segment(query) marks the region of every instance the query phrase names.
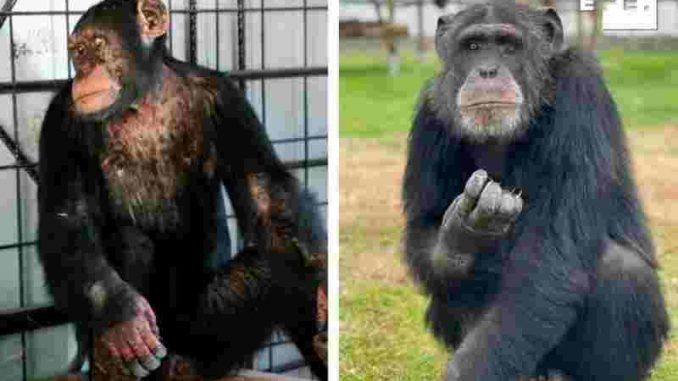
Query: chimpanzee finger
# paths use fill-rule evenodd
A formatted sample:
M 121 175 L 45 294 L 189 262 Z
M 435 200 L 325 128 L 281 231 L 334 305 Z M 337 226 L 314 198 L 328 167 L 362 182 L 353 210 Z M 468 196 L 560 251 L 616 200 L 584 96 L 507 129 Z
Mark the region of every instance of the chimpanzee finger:
M 483 224 L 490 220 L 496 212 L 500 204 L 502 195 L 502 190 L 499 184 L 495 182 L 489 182 L 482 192 L 475 208 L 469 216 L 471 223 L 476 223 Z
M 159 335 L 159 329 L 154 311 L 150 308 L 145 311 L 144 312 L 144 316 L 148 322 L 150 328 L 155 335 Z
M 168 351 L 167 350 L 165 346 L 161 343 L 159 341 L 158 345 L 154 351 L 153 351 L 156 358 L 161 359 L 162 359 L 167 356 Z
M 108 336 L 109 338 L 107 341 L 108 345 L 114 346 L 119 354 L 123 361 L 128 362 L 135 358 L 134 351 L 128 343 L 124 335 L 121 331 L 115 331 L 111 332 Z
M 124 356 L 127 356 L 127 358 L 131 358 L 131 351 L 127 346 L 122 344 L 119 339 L 118 332 L 115 330 L 108 330 L 103 334 L 101 339 L 103 343 L 107 349 L 113 362 L 117 364 L 122 373 L 127 376 L 130 375 L 130 372 L 125 365 L 125 361 Z
M 118 368 L 119 368 L 123 375 L 128 376 L 132 374 L 125 364 L 125 362 L 118 348 L 109 341 L 103 340 L 105 346 L 108 351 L 113 364 L 116 364 Z
M 516 220 L 520 214 L 523 208 L 523 202 L 522 197 L 519 196 L 521 195 L 512 195 L 514 201 L 514 205 L 511 217 L 510 216 L 510 221 L 512 222 Z
M 148 322 L 152 330 L 156 335 L 159 334 L 159 329 L 157 325 L 157 320 L 154 311 L 146 299 L 142 297 L 140 297 L 137 302 L 137 306 L 138 314 L 143 315 Z
M 143 326 L 139 328 L 139 334 L 141 338 L 152 355 L 156 360 L 161 360 L 167 355 L 167 351 L 163 344 L 159 340 L 156 335 L 151 332 L 148 327 Z
M 520 211 L 521 205 L 520 198 L 514 195 L 508 191 L 504 191 L 502 195 L 501 203 L 499 207 L 499 214 L 503 220 L 509 220 L 515 217 Z
M 118 360 L 121 360 L 122 358 L 121 354 L 115 346 L 109 342 L 104 342 L 105 345 L 108 350 L 111 357 Z
M 135 358 L 132 349 L 127 345 L 116 345 L 116 349 L 117 348 L 120 355 L 118 359 L 120 367 L 124 374 L 128 376 L 133 374 L 130 366 L 129 365 Z
M 130 372 L 133 375 L 138 378 L 141 378 L 146 376 L 151 373 L 147 370 L 140 364 L 139 359 L 133 359 L 132 361 L 128 362 L 125 364 L 127 368 Z
M 480 195 L 489 179 L 487 172 L 481 169 L 480 170 L 476 170 L 466 182 L 464 191 L 459 201 L 458 209 L 460 213 L 465 216 L 472 212 L 477 202 Z
M 160 366 L 160 362 L 154 355 L 154 354 L 147 344 L 146 340 L 143 337 L 148 335 L 153 336 L 147 323 L 145 322 L 142 324 L 137 326 L 137 330 L 129 338 L 129 345 L 132 346 L 137 361 L 146 371 L 150 371 L 154 370 Z M 131 363 L 135 366 L 137 364 Z
M 486 171 L 481 169 L 475 171 L 467 181 L 465 185 L 464 193 L 468 196 L 474 198 L 478 198 L 480 195 L 486 184 L 489 179 L 489 177 Z

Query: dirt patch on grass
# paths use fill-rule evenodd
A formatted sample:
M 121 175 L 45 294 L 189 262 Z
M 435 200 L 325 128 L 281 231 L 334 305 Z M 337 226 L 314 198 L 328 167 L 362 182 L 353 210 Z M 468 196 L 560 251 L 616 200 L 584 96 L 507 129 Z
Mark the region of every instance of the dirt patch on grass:
M 400 237 L 403 224 L 400 202 L 400 186 L 405 160 L 405 135 L 377 140 L 369 139 L 342 139 L 340 147 L 340 219 L 341 271 L 354 279 L 371 280 L 398 283 L 406 282 L 408 277 L 400 259 Z
M 662 129 L 640 130 L 631 131 L 628 135 L 638 189 L 654 234 L 660 258 L 678 253 L 678 126 L 668 126 Z

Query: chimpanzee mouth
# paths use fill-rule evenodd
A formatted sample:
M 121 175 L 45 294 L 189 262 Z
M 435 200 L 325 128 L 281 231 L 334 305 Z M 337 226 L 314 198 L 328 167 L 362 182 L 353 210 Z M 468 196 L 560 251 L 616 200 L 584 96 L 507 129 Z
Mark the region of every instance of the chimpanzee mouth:
M 106 89 L 98 90 L 86 93 L 81 95 L 75 99 L 75 102 L 79 102 L 86 99 L 93 97 L 95 97 L 105 95 L 112 95 L 116 92 L 112 89 L 108 88 Z
M 513 130 L 519 118 L 520 102 L 494 101 L 485 101 L 477 102 L 460 107 L 459 111 L 460 121 L 467 134 L 475 133 L 477 131 L 481 131 L 484 138 L 488 136 L 499 136 L 508 131 Z
M 116 89 L 112 88 L 107 88 L 105 89 L 101 89 L 90 91 L 80 95 L 76 98 L 74 98 L 74 108 L 77 114 L 81 116 L 90 116 L 97 115 L 102 112 L 109 109 L 117 102 L 120 95 Z
M 490 108 L 516 108 L 521 104 L 513 102 L 493 101 L 488 102 L 479 102 L 461 106 L 462 109 L 469 109 Z

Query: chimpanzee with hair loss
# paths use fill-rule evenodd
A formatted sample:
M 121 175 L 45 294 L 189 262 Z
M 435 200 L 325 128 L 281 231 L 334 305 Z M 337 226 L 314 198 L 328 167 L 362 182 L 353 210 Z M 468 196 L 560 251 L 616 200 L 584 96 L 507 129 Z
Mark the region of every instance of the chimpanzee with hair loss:
M 647 377 L 661 350 L 668 328 L 668 319 L 658 281 L 653 246 L 630 170 L 625 138 L 616 107 L 593 60 L 583 53 L 563 46 L 562 24 L 554 10 L 535 10 L 507 3 L 478 5 L 438 20 L 435 46 L 442 63 L 442 71 L 423 89 L 411 132 L 403 195 L 407 226 L 405 236 L 406 258 L 413 274 L 431 297 L 426 319 L 434 334 L 455 351 L 447 369 L 446 380 L 512 380 L 553 375 L 575 380 L 639 380 Z
M 316 296 L 325 275 L 326 242 L 324 229 L 311 196 L 303 190 L 275 154 L 265 132 L 243 95 L 224 75 L 170 58 L 165 47 L 170 14 L 161 0 L 106 0 L 90 8 L 81 18 L 69 40 L 69 49 L 77 75 L 55 97 L 46 114 L 40 139 L 39 250 L 47 281 L 56 304 L 78 322 L 80 332 L 94 330 L 97 346 L 94 368 L 96 379 L 120 379 L 120 373 L 100 365 L 109 360 L 134 377 L 171 377 L 159 369 L 167 351 L 187 357 L 196 373 L 216 378 L 238 368 L 263 344 L 276 326 L 286 331 L 295 342 L 319 379 L 328 378 L 323 353 L 315 350 L 314 337 L 318 334 Z M 215 269 L 208 264 L 215 247 L 217 205 L 221 184 L 225 184 L 244 237 L 245 249 L 224 266 Z

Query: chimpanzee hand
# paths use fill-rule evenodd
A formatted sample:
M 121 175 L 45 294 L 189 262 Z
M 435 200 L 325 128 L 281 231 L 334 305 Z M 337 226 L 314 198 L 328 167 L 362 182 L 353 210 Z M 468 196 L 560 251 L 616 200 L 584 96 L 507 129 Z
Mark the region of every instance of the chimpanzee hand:
M 161 365 L 161 360 L 167 355 L 167 350 L 159 340 L 159 331 L 156 321 L 155 313 L 144 297 L 138 296 L 136 302 L 136 316 L 130 320 L 115 323 L 104 332 L 102 338 L 113 358 L 118 359 L 124 367 L 125 371 L 137 377 L 144 377 Z
M 474 172 L 466 183 L 464 192 L 456 198 L 445 214 L 442 224 L 443 228 L 459 229 L 463 228 L 482 235 L 493 235 L 502 236 L 508 231 L 522 210 L 523 202 L 520 196 L 502 188 L 499 184 L 489 179 L 486 171 L 479 169 Z
M 463 193 L 456 198 L 448 208 L 444 216 L 438 235 L 438 239 L 432 255 L 432 267 L 444 277 L 462 278 L 468 275 L 473 264 L 475 254 L 488 250 L 502 237 L 506 234 L 522 210 L 522 201 L 521 197 L 501 188 L 499 184 L 490 180 L 485 170 L 477 170 L 471 176 L 467 182 Z

